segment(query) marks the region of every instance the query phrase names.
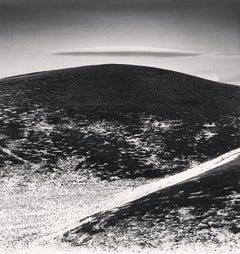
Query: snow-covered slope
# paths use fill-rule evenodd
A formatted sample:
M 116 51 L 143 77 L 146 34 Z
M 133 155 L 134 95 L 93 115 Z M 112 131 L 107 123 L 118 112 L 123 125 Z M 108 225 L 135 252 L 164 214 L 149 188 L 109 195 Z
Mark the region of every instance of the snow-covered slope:
M 157 197 L 165 196 L 165 198 L 169 198 L 172 203 L 168 206 L 174 206 L 176 200 L 171 200 L 171 196 L 176 196 L 185 191 L 185 198 L 190 199 L 197 198 L 198 195 L 203 196 L 208 194 L 210 203 L 211 197 L 220 198 L 227 200 L 231 198 L 224 195 L 225 190 L 220 188 L 221 184 L 224 188 L 225 180 L 229 178 L 233 180 L 227 182 L 227 190 L 232 188 L 232 192 L 236 194 L 232 200 L 234 202 L 234 198 L 239 199 L 240 191 L 240 149 L 236 149 L 204 163 L 180 173 L 137 187 L 131 191 L 123 192 L 109 199 L 109 206 L 82 220 L 71 229 L 64 234 L 63 241 L 72 242 L 77 245 L 85 244 L 89 241 L 91 246 L 95 238 L 103 238 L 109 245 L 108 233 L 108 229 L 111 233 L 110 240 L 115 234 L 113 228 L 117 227 L 118 232 L 120 227 L 122 231 L 127 230 L 121 224 L 121 220 L 139 221 L 140 218 L 136 217 L 136 213 L 140 213 L 144 223 L 144 218 L 153 211 L 158 210 L 160 211 L 152 216 L 152 221 L 158 217 L 161 217 L 161 205 L 166 206 L 166 204 L 162 204 Z M 136 231 L 143 227 L 150 233 L 145 232 L 146 236 L 145 241 L 151 245 L 151 239 L 155 238 L 151 233 L 149 228 L 143 223 L 139 223 L 139 227 L 135 229 Z M 187 202 L 182 204 L 183 208 L 178 208 L 178 210 L 187 216 L 192 207 Z M 231 224 L 237 224 L 238 217 L 237 210 L 238 204 L 230 213 L 235 213 L 235 222 Z M 116 241 L 121 245 L 122 236 L 115 235 Z M 202 189 L 198 186 L 202 181 L 206 183 L 206 189 Z M 217 204 L 214 199 L 212 204 L 215 208 L 216 212 L 220 212 L 221 209 L 218 210 Z M 193 190 L 199 188 L 197 195 L 192 195 Z M 209 181 L 216 174 L 216 182 Z M 159 227 L 159 232 L 166 231 L 166 228 Z M 192 220 L 197 220 L 197 216 L 192 213 Z M 185 188 L 190 182 L 193 188 Z M 227 174 L 231 174 L 226 179 L 223 177 Z M 140 212 L 136 210 L 135 206 L 140 208 Z M 171 193 L 167 197 L 165 191 Z M 179 192 L 173 192 L 176 187 Z M 212 190 L 205 194 L 208 188 Z M 147 209 L 143 210 L 147 205 Z M 181 228 L 181 224 L 177 225 Z M 222 230 L 226 229 L 223 226 Z M 127 229 L 129 227 L 125 225 Z

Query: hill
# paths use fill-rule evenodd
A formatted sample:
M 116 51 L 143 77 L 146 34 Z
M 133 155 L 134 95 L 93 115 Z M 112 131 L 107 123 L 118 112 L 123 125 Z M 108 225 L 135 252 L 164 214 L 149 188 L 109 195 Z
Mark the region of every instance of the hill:
M 169 116 L 181 116 L 191 114 L 191 119 L 195 114 L 197 115 L 236 112 L 239 112 L 239 100 L 240 94 L 238 86 L 232 86 L 207 80 L 184 74 L 166 70 L 148 67 L 125 65 L 118 65 L 111 64 L 107 65 L 90 66 L 37 73 L 13 77 L 1 80 L 1 85 L 14 87 L 16 84 L 18 88 L 28 88 L 26 95 L 39 102 L 60 105 L 64 107 L 74 107 L 81 110 L 93 108 L 98 111 L 113 111 L 117 110 L 127 112 L 147 112 L 152 113 L 157 112 Z
M 239 139 L 240 87 L 211 81 L 176 72 L 148 67 L 110 64 L 106 65 L 90 66 L 37 73 L 7 78 L 0 80 L 0 136 L 0 160 L 5 176 L 14 171 L 21 171 L 25 164 L 30 163 L 29 171 L 33 170 L 39 173 L 54 172 L 60 174 L 68 168 L 87 174 L 91 173 L 106 179 L 114 179 L 118 177 L 156 177 L 181 171 L 188 167 L 238 147 Z M 12 166 L 18 165 L 17 169 Z

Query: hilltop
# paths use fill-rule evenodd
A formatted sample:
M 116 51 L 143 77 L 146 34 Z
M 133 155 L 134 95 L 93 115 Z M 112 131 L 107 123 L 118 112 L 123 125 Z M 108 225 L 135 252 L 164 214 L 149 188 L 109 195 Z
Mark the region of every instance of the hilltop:
M 19 89 L 24 88 L 28 90 L 23 94 L 39 102 L 52 105 L 61 105 L 61 107 L 72 107 L 77 110 L 86 111 L 93 109 L 97 111 L 111 112 L 117 110 L 127 112 L 145 112 L 162 114 L 166 116 L 181 116 L 189 114 L 193 117 L 201 115 L 206 115 L 219 113 L 239 112 L 239 108 L 240 88 L 236 86 L 215 82 L 177 72 L 149 67 L 127 65 L 111 64 L 106 65 L 88 66 L 82 67 L 42 72 L 25 75 L 2 79 L 0 82 L 5 89 L 9 86 Z

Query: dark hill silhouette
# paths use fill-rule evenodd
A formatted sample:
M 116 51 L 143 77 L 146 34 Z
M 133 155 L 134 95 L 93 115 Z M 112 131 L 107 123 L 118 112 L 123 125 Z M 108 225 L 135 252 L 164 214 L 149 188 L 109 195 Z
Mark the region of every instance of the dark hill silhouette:
M 107 65 L 89 66 L 36 73 L 0 79 L 0 163 L 3 167 L 9 164 L 18 165 L 28 162 L 39 165 L 38 172 L 62 172 L 67 169 L 62 161 L 74 162 L 71 168 L 87 174 L 91 171 L 96 175 L 108 179 L 115 177 L 136 177 L 140 176 L 153 177 L 179 172 L 194 163 L 198 163 L 238 147 L 239 139 L 240 87 L 211 81 L 176 72 L 155 68 L 138 66 L 109 64 Z M 8 169 L 4 168 L 6 175 Z
M 190 114 L 190 118 L 200 116 L 198 115 L 221 114 L 232 112 L 239 112 L 239 106 L 240 90 L 238 86 L 229 85 L 211 81 L 180 73 L 156 68 L 138 66 L 110 64 L 106 65 L 90 66 L 37 73 L 13 77 L 1 80 L 2 85 L 21 86 L 25 86 L 32 91 L 28 91 L 35 99 L 43 102 L 55 103 L 64 107 L 74 107 L 82 110 L 91 108 L 98 111 L 114 111 L 118 110 L 128 112 L 141 112 L 158 113 L 169 116 L 181 116 Z

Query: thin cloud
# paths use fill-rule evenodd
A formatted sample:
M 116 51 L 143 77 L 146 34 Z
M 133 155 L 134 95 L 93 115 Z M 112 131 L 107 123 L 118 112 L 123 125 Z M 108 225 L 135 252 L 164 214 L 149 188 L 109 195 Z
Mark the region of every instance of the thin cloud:
M 72 51 L 64 51 L 51 53 L 54 55 L 67 56 L 82 56 L 86 55 L 103 56 L 109 56 L 128 57 L 160 57 L 179 57 L 196 56 L 203 55 L 203 53 L 199 52 L 186 51 L 178 50 L 167 49 L 155 48 L 81 48 L 83 49 Z

